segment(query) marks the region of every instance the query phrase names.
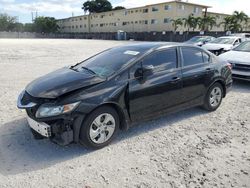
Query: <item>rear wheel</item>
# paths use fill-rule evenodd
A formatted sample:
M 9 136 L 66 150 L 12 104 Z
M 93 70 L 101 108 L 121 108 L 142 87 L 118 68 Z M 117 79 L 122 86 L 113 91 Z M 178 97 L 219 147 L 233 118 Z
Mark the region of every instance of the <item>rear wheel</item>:
M 210 111 L 215 111 L 220 105 L 222 101 L 223 95 L 223 89 L 221 84 L 220 83 L 216 83 L 212 86 L 211 86 L 207 93 L 207 95 L 206 95 L 203 107 L 207 110 Z
M 95 110 L 90 114 L 87 117 L 84 121 L 82 125 L 80 136 L 81 143 L 85 145 L 90 148 L 97 149 L 104 147 L 110 143 L 115 136 L 119 128 L 119 117 L 116 111 L 111 107 L 107 106 L 103 106 Z

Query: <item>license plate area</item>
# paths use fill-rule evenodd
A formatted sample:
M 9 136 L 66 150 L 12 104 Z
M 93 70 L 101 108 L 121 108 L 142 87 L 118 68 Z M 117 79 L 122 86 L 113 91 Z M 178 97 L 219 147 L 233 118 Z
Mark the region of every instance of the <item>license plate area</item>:
M 51 129 L 50 125 L 47 124 L 42 122 L 38 122 L 34 120 L 29 117 L 27 117 L 27 120 L 29 124 L 30 128 L 31 128 L 38 133 L 45 137 L 50 137 L 51 135 Z

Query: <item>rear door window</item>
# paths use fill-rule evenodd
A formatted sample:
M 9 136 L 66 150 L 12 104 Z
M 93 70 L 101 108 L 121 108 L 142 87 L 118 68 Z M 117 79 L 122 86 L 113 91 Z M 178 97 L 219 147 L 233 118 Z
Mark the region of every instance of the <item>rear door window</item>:
M 198 64 L 206 63 L 210 62 L 210 56 L 206 53 L 205 52 L 195 48 L 184 47 L 183 49 L 182 47 L 183 64 L 184 67 L 189 66 L 195 65 Z

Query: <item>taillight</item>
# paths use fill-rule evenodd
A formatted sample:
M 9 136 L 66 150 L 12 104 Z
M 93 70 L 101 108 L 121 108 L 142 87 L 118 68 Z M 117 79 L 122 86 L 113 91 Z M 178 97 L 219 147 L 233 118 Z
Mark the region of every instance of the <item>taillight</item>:
M 231 70 L 232 70 L 232 64 L 231 63 L 227 63 L 227 67 Z

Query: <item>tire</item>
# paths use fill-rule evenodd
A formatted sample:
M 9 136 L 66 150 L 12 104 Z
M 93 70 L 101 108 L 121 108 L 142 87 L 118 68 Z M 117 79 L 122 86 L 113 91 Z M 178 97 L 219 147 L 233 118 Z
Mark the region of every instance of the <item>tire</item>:
M 119 129 L 120 119 L 119 121 L 119 116 L 115 109 L 109 106 L 103 106 L 99 108 L 98 108 L 89 114 L 83 122 L 80 133 L 80 143 L 89 148 L 94 149 L 100 149 L 108 145 L 113 139 L 116 135 Z
M 224 93 L 222 85 L 220 83 L 216 83 L 210 87 L 206 95 L 204 102 L 203 108 L 207 110 L 208 111 L 215 111 L 221 104 L 223 97 L 223 91 Z

